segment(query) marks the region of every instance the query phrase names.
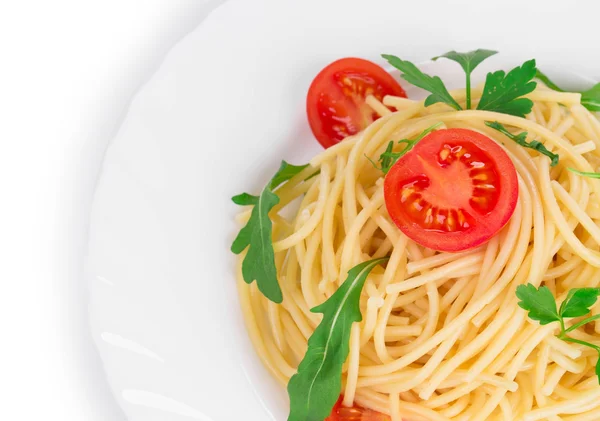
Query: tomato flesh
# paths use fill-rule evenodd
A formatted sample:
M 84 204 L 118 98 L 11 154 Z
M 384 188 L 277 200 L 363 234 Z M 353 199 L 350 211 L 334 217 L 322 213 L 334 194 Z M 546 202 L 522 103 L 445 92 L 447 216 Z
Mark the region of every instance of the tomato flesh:
M 432 132 L 423 139 L 408 153 L 399 159 L 385 177 L 384 192 L 387 210 L 395 224 L 410 238 L 419 244 L 440 251 L 456 252 L 473 248 L 487 241 L 505 225 L 513 214 L 518 198 L 518 180 L 514 165 L 504 150 L 496 143 L 483 134 L 467 129 L 447 129 Z
M 336 61 L 325 67 L 315 78 L 312 82 L 307 95 L 307 113 L 310 127 L 318 141 L 326 148 L 338 143 L 346 137 L 358 133 L 379 117 L 365 102 L 367 96 L 372 95 L 381 101 L 385 95 L 390 95 L 406 97 L 405 92 L 396 80 L 382 68 L 376 64 L 366 60 L 357 58 L 345 58 Z
M 334 407 L 330 416 L 324 421 L 390 421 L 390 417 L 381 413 L 355 405 L 351 407 L 346 407 L 342 406 L 342 396 L 340 398 Z

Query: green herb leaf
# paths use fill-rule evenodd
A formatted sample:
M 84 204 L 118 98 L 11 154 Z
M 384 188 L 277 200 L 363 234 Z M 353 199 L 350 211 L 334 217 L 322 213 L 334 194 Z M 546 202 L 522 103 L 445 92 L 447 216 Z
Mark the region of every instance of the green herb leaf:
M 590 312 L 590 307 L 595 304 L 600 294 L 600 288 L 575 288 L 570 290 L 566 298 L 560 306 L 559 313 L 562 318 L 571 318 L 584 316 Z
M 436 129 L 443 125 L 443 122 L 439 122 L 427 128 L 413 140 L 405 139 L 399 141 L 398 143 L 402 144 L 403 142 L 407 146 L 400 152 L 398 157 L 392 156 L 389 162 L 389 167 L 393 166 L 397 160 L 413 149 L 414 146 L 425 137 Z
M 365 154 L 365 157 L 369 160 L 373 167 L 386 173 L 391 166 L 391 160 L 392 158 L 388 155 L 393 154 L 393 149 L 394 141 L 389 141 L 385 151 L 381 154 L 378 160 L 382 165 L 379 165 L 372 159 Z
M 559 155 L 551 152 L 540 142 L 536 140 L 529 142 L 528 143 L 526 139 L 528 135 L 528 132 L 522 132 L 517 135 L 515 135 L 510 132 L 500 123 L 496 121 L 494 122 L 486 121 L 485 124 L 489 127 L 494 129 L 500 132 L 523 147 L 535 150 L 551 159 L 551 166 L 557 165 L 559 161 Z
M 537 320 L 543 325 L 558 321 L 560 324 L 560 333 L 556 336 L 565 342 L 574 343 L 596 350 L 599 354 L 599 358 L 594 368 L 600 384 L 600 346 L 594 344 L 589 342 L 573 338 L 567 335 L 570 332 L 596 320 L 600 319 L 600 315 L 592 316 L 578 322 L 566 330 L 564 318 L 570 318 L 583 316 L 590 312 L 590 307 L 594 305 L 600 293 L 600 288 L 576 288 L 569 291 L 566 298 L 561 305 L 557 313 L 555 300 L 550 290 L 544 286 L 537 289 L 531 284 L 517 286 L 516 295 L 520 299 L 519 306 L 528 311 L 530 319 Z
M 341 392 L 342 367 L 349 353 L 349 341 L 352 323 L 362 321 L 359 304 L 360 296 L 366 279 L 371 270 L 389 258 L 373 259 L 360 264 L 350 270 L 346 279 L 333 295 L 325 302 L 310 311 L 323 314 L 323 318 L 309 339 L 307 351 L 298 368 L 298 372 L 291 378 L 288 384 L 288 392 L 290 399 L 290 413 L 288 421 L 322 421 L 330 415 L 331 411 Z
M 581 104 L 589 110 L 595 112 L 600 112 L 600 83 L 598 83 L 590 89 L 581 93 L 582 95 L 581 100 Z
M 474 69 L 483 61 L 489 57 L 498 53 L 497 51 L 482 49 L 478 49 L 476 50 L 464 53 L 459 53 L 455 51 L 451 51 L 443 55 L 432 58 L 435 62 L 438 58 L 444 57 L 454 61 L 460 64 L 466 74 L 466 109 L 471 109 L 471 75 Z
M 387 147 L 385 152 L 381 154 L 379 160 L 381 163 L 381 170 L 385 173 L 387 173 L 391 167 L 397 160 L 393 152 L 393 148 L 394 142 L 390 140 Z
M 283 299 L 282 294 L 277 278 L 272 237 L 272 222 L 269 217 L 269 213 L 273 207 L 279 203 L 279 197 L 272 190 L 277 187 L 307 167 L 305 166 L 293 166 L 282 160 L 280 168 L 258 197 L 245 192 L 232 198 L 233 203 L 244 206 L 249 205 L 254 206 L 247 224 L 240 230 L 231 247 L 231 251 L 236 254 L 240 254 L 244 249 L 249 248 L 242 264 L 242 273 L 244 281 L 249 284 L 256 280 L 259 289 L 265 297 L 276 303 L 281 303 Z
M 233 197 L 232 200 L 234 203 L 241 206 L 254 205 L 258 202 L 259 198 L 258 196 L 251 195 L 247 193 L 243 193 Z
M 307 167 L 308 167 L 308 164 L 298 166 L 290 164 L 284 161 L 282 161 L 280 168 L 271 181 L 269 186 L 271 190 L 275 189 L 283 183 L 287 181 Z
M 431 93 L 425 100 L 425 106 L 429 106 L 439 102 L 444 103 L 457 110 L 461 110 L 462 108 L 449 93 L 442 80 L 437 76 L 430 76 L 424 73 L 420 70 L 411 62 L 403 60 L 396 56 L 383 54 L 382 57 L 388 61 L 393 66 L 403 72 L 402 77 L 410 83 Z
M 583 176 L 591 178 L 600 178 L 600 173 L 592 172 L 583 172 L 570 167 L 568 168 L 566 168 L 570 171 L 581 176 Z
M 464 53 L 460 53 L 455 51 L 451 51 L 431 59 L 435 61 L 440 58 L 444 57 L 459 63 L 464 70 L 469 76 L 475 68 L 482 62 L 489 57 L 498 53 L 498 51 L 482 49 L 478 49 L 476 50 Z
M 529 317 L 534 320 L 539 321 L 542 326 L 556 321 L 561 321 L 561 318 L 558 312 L 555 299 L 551 292 L 547 287 L 543 286 L 537 289 L 531 284 L 527 284 L 525 285 L 519 285 L 516 290 L 517 297 L 521 300 L 518 304 L 519 306 L 529 312 Z
M 537 85 L 536 81 L 532 81 L 536 74 L 536 65 L 535 60 L 529 60 L 522 65 L 513 69 L 507 74 L 502 70 L 491 73 L 487 75 L 482 96 L 478 105 L 477 109 L 482 110 L 493 111 L 523 117 L 531 112 L 534 103 L 528 98 L 519 98 L 533 91 Z
M 304 181 L 307 181 L 319 175 L 320 175 L 321 171 L 320 169 L 314 172 L 314 173 L 310 175 L 306 178 L 305 179 Z
M 380 166 L 377 165 L 371 158 L 367 157 L 373 166 L 378 169 L 387 174 L 390 169 L 400 158 L 413 149 L 414 146 L 427 135 L 444 124 L 439 122 L 426 129 L 413 140 L 405 139 L 398 141 L 399 144 L 406 144 L 405 148 L 399 152 L 393 152 L 394 141 L 390 141 L 385 151 L 380 156 L 378 160 Z
M 595 112 L 600 112 L 600 83 L 597 83 L 591 88 L 585 91 L 573 91 L 581 94 L 581 104 L 589 110 Z M 538 69 L 535 77 L 540 80 L 547 86 L 551 89 L 560 92 L 566 92 L 549 79 L 550 78 Z
M 538 69 L 536 69 L 536 75 L 535 77 L 541 81 L 548 87 L 553 90 L 560 92 L 564 92 L 564 90 L 559 87 L 550 80 L 547 75 L 546 75 Z

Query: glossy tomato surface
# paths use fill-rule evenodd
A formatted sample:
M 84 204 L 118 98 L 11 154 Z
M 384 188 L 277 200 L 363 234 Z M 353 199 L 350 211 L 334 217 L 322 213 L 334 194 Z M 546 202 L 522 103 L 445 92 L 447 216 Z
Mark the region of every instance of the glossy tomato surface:
M 381 101 L 385 95 L 390 95 L 406 97 L 404 90 L 396 80 L 382 68 L 373 62 L 358 58 L 343 58 L 328 65 L 317 75 L 311 84 L 307 96 L 307 115 L 312 132 L 320 143 L 326 148 L 338 143 L 346 137 L 355 134 L 364 129 L 379 117 L 365 102 L 367 96 L 372 95 Z
M 355 405 L 351 407 L 345 407 L 341 405 L 342 399 L 341 397 L 334 407 L 331 415 L 324 421 L 390 421 L 390 417 L 384 414 Z
M 419 244 L 438 251 L 457 252 L 475 247 L 487 241 L 508 222 L 515 209 L 518 197 L 518 181 L 515 167 L 506 152 L 495 142 L 481 133 L 466 129 L 446 129 L 432 132 L 415 145 L 413 149 L 398 160 L 386 175 L 384 186 L 385 203 L 391 218 L 402 232 Z

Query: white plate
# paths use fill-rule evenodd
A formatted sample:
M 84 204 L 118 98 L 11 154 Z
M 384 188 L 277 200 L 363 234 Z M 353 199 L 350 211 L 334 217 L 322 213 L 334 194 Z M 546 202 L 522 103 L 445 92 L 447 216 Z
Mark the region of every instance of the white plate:
M 317 71 L 334 58 L 352 55 L 375 59 L 385 51 L 419 62 L 452 49 L 494 48 L 506 52 L 484 63 L 489 70 L 535 56 L 542 68 L 575 71 L 597 78 L 600 74 L 595 32 L 597 11 L 570 6 L 570 10 L 556 9 L 554 2 L 462 2 L 401 5 L 398 1 L 370 1 L 368 6 L 348 1 L 292 2 L 230 1 L 211 14 L 201 26 L 174 48 L 150 82 L 135 97 L 121 128 L 107 152 L 94 202 L 86 273 L 91 295 L 91 328 L 116 397 L 131 421 L 178 421 L 192 419 L 214 421 L 286 419 L 287 395 L 262 368 L 247 338 L 239 310 L 233 271 L 234 258 L 228 250 L 236 230 L 232 221 L 236 209 L 228 198 L 242 191 L 257 191 L 282 159 L 301 164 L 320 149 L 308 130 L 304 110 L 306 88 Z M 458 65 L 439 62 L 427 68 L 456 84 L 463 81 Z

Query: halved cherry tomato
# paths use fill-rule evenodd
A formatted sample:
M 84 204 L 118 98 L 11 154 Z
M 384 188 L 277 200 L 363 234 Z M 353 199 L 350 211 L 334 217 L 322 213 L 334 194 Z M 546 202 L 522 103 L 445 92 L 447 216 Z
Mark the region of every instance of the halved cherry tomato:
M 393 77 L 382 68 L 376 64 L 360 58 L 343 58 L 328 65 L 317 75 L 311 84 L 307 97 L 307 113 L 310 126 L 317 140 L 326 148 L 338 143 L 346 137 L 358 133 L 379 117 L 365 102 L 367 96 L 372 95 L 381 101 L 385 95 L 390 95 L 406 97 L 405 91 Z
M 334 407 L 330 416 L 324 421 L 390 421 L 390 417 L 381 413 L 355 405 L 351 407 L 345 407 L 341 405 L 343 397 L 340 397 Z
M 475 247 L 489 240 L 508 222 L 515 209 L 518 197 L 518 182 L 515 168 L 509 157 L 499 145 L 483 134 L 467 129 L 447 129 L 432 132 L 415 145 L 413 149 L 398 160 L 386 175 L 384 186 L 385 203 L 391 218 L 402 232 L 419 244 L 438 251 L 457 252 Z

